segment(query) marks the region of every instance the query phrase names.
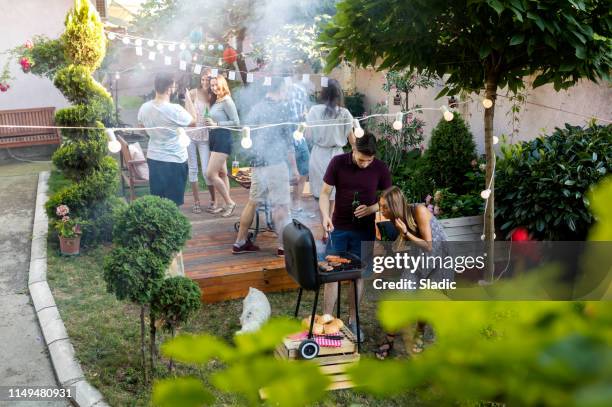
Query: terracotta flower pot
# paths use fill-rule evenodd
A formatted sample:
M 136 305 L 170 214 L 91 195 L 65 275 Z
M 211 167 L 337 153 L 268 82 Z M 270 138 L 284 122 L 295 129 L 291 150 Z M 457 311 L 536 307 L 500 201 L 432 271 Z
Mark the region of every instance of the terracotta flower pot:
M 73 256 L 79 254 L 80 250 L 80 234 L 75 237 L 70 238 L 59 236 L 60 244 L 60 251 L 62 255 Z

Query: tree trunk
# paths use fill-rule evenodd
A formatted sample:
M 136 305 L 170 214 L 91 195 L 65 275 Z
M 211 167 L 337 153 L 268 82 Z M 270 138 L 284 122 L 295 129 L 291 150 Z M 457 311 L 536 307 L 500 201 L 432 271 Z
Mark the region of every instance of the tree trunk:
M 239 29 L 236 38 L 236 50 L 238 54 L 237 63 L 242 81 L 245 86 L 247 85 L 247 73 L 248 69 L 244 58 L 242 54 L 243 50 L 243 45 L 246 34 L 246 28 L 242 27 L 244 28 Z
M 169 366 L 168 364 L 169 372 L 172 373 L 173 373 L 174 369 L 174 364 L 172 356 L 169 361 Z M 171 331 L 171 336 L 173 340 L 175 337 L 175 330 L 174 326 L 172 326 Z
M 494 120 L 494 116 L 498 78 L 496 72 L 487 72 L 486 76 L 485 91 L 485 97 L 493 102 L 492 108 L 485 109 L 484 115 L 486 168 L 486 174 L 485 189 L 490 189 L 491 191 L 486 207 L 484 223 L 485 229 L 485 241 L 487 257 L 486 264 L 486 279 L 491 282 L 493 281 L 494 271 L 494 233 L 495 229 L 494 216 L 494 170 L 496 157 L 493 142 Z
M 145 349 L 146 349 L 145 340 L 145 306 L 141 305 L 140 321 L 141 335 L 141 363 L 143 371 L 143 376 L 145 383 L 148 383 L 148 376 L 146 364 Z
M 150 361 L 151 371 L 155 373 L 155 364 L 156 358 L 155 358 L 157 346 L 156 348 L 156 332 L 155 319 L 155 315 L 150 311 L 149 315 L 150 317 Z

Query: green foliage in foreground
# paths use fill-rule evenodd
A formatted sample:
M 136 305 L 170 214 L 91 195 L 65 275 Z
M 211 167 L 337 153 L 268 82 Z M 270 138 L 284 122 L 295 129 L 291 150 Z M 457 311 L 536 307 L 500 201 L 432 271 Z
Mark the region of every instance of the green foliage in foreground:
M 325 389 L 330 383 L 329 378 L 323 375 L 316 363 L 281 360 L 277 360 L 267 355 L 286 335 L 300 331 L 300 324 L 293 320 L 278 318 L 268 323 L 258 332 L 241 335 L 234 337 L 235 346 L 231 346 L 223 341 L 211 335 L 180 336 L 162 346 L 162 351 L 165 355 L 181 362 L 193 364 L 204 364 L 215 358 L 225 363 L 227 367 L 211 376 L 212 385 L 222 391 L 241 394 L 250 405 L 259 405 L 260 389 L 264 389 L 270 404 L 280 406 L 297 406 L 310 404 L 322 399 L 325 395 Z M 159 381 L 155 384 L 153 392 L 153 404 L 159 407 L 208 405 L 214 403 L 214 398 L 201 381 L 194 378 L 182 378 Z
M 379 317 L 387 331 L 397 331 L 417 321 L 429 321 L 436 333 L 436 344 L 414 360 L 386 362 L 363 360 L 349 372 L 364 392 L 387 396 L 415 388 L 426 389 L 433 404 L 442 405 L 469 400 L 499 402 L 507 405 L 534 406 L 608 406 L 612 396 L 608 385 L 612 376 L 612 308 L 604 302 L 575 303 L 569 302 L 461 302 L 433 301 L 422 303 L 403 301 L 387 301 L 380 304 Z

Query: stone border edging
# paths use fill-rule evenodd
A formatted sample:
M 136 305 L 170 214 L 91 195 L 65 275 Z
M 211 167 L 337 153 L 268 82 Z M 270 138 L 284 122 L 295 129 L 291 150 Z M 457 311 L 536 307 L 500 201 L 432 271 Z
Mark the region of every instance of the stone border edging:
M 39 172 L 33 230 L 28 285 L 29 291 L 44 339 L 49 352 L 56 377 L 60 385 L 65 387 L 74 386 L 75 391 L 70 400 L 77 407 L 110 407 L 103 399 L 102 394 L 85 379 L 84 374 L 79 363 L 76 359 L 74 349 L 71 343 L 47 281 L 47 245 L 48 219 L 44 206 L 47 198 L 49 171 Z

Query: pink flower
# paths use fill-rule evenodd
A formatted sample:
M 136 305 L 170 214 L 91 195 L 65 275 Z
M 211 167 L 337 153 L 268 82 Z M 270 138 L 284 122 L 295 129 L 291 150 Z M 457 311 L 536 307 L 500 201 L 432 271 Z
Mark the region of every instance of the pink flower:
M 429 205 L 431 201 L 432 197 L 430 194 L 428 194 L 425 199 L 426 204 L 428 204 Z
M 66 205 L 60 205 L 56 208 L 56 212 L 57 216 L 62 217 L 66 216 L 69 212 L 69 207 Z
M 27 40 L 24 45 L 26 49 L 32 49 L 33 47 L 34 46 L 32 41 L 31 40 Z
M 80 224 L 79 226 L 78 224 L 73 227 L 73 232 L 76 234 L 81 234 L 81 229 Z
M 434 205 L 433 214 L 436 216 L 440 214 L 440 208 L 436 205 L 435 207 Z
M 68 222 L 70 218 L 68 217 L 70 216 L 63 216 L 61 220 L 63 221 L 61 222 Z
M 432 214 L 434 211 L 434 206 L 430 204 L 429 205 L 428 203 L 427 208 Z

